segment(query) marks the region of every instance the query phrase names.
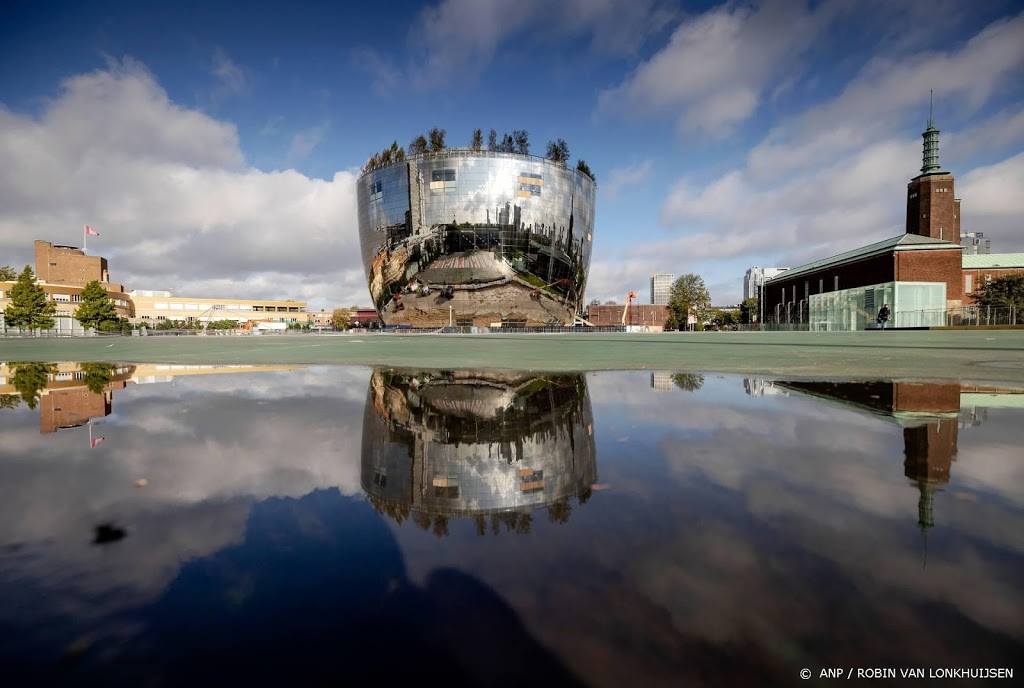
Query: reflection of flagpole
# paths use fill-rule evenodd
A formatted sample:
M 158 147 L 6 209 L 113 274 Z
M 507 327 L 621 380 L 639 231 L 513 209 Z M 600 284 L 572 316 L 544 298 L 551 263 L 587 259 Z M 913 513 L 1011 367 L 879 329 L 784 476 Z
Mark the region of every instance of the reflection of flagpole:
M 90 448 L 94 448 L 103 441 L 105 440 L 105 436 L 95 437 L 94 439 L 92 432 L 92 420 L 91 417 L 87 423 L 89 430 L 89 442 Z

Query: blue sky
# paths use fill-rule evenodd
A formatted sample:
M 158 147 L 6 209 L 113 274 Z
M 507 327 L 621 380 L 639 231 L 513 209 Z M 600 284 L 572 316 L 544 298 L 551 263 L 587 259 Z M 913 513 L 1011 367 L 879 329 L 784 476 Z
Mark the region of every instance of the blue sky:
M 621 300 L 631 288 L 646 296 L 652 272 L 702 274 L 717 305 L 738 302 L 744 271 L 751 266 L 792 266 L 903 232 L 906 182 L 918 172 L 930 88 L 934 90 L 943 166 L 956 175 L 965 231 L 984 231 L 998 252 L 1024 251 L 1024 8 L 1017 2 L 846 0 L 817 2 L 687 3 L 646 0 L 443 0 L 439 2 L 342 3 L 94 2 L 15 2 L 0 3 L 0 264 L 31 264 L 33 239 L 79 245 L 86 222 L 102 233 L 88 247 L 110 259 L 111 280 L 138 289 L 170 289 L 177 295 L 294 298 L 320 309 L 370 303 L 358 251 L 354 181 L 367 158 L 396 139 L 401 146 L 435 125 L 446 130 L 449 145 L 467 145 L 473 129 L 528 130 L 533 153 L 560 136 L 597 174 L 598 203 L 588 299 Z

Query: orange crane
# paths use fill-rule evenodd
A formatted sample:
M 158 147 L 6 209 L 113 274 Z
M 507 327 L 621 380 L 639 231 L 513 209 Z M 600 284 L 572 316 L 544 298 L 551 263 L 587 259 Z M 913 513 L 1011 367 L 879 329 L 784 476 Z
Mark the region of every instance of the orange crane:
M 631 301 L 639 296 L 636 291 L 630 291 L 626 298 L 626 304 L 622 314 L 621 323 L 624 327 L 626 324 L 627 315 Z

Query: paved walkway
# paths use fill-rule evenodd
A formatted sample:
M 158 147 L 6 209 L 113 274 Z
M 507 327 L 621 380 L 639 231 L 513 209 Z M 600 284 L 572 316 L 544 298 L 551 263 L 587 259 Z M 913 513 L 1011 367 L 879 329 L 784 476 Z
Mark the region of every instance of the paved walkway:
M 649 370 L 723 372 L 821 379 L 862 379 L 959 380 L 1024 385 L 1024 330 L 973 330 L 969 331 L 904 331 L 825 333 L 789 332 L 730 332 L 634 334 L 500 334 L 474 335 L 370 333 L 239 336 L 167 336 L 59 339 L 41 338 L 0 338 L 0 361 L 107 361 L 131 363 L 263 364 L 351 364 L 433 369 L 492 369 L 544 371 Z

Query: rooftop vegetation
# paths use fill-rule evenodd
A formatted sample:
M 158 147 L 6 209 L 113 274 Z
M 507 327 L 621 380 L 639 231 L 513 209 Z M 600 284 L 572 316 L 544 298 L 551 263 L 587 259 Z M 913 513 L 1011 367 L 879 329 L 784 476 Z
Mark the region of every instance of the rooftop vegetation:
M 434 126 L 424 135 L 416 135 L 405 149 L 398 145 L 396 140 L 388 148 L 371 156 L 361 169 L 361 174 L 374 169 L 405 161 L 406 157 L 440 152 L 447 149 L 446 130 Z M 515 130 L 510 134 L 506 131 L 499 140 L 497 132 L 493 127 L 489 132 L 486 147 L 488 151 L 529 155 L 530 147 L 528 130 Z M 563 139 L 559 138 L 547 143 L 545 158 L 567 166 L 570 159 L 570 152 L 568 144 Z M 473 130 L 468 148 L 477 151 L 484 150 L 483 132 L 480 128 Z M 584 159 L 579 159 L 575 168 L 596 182 L 596 178 Z

